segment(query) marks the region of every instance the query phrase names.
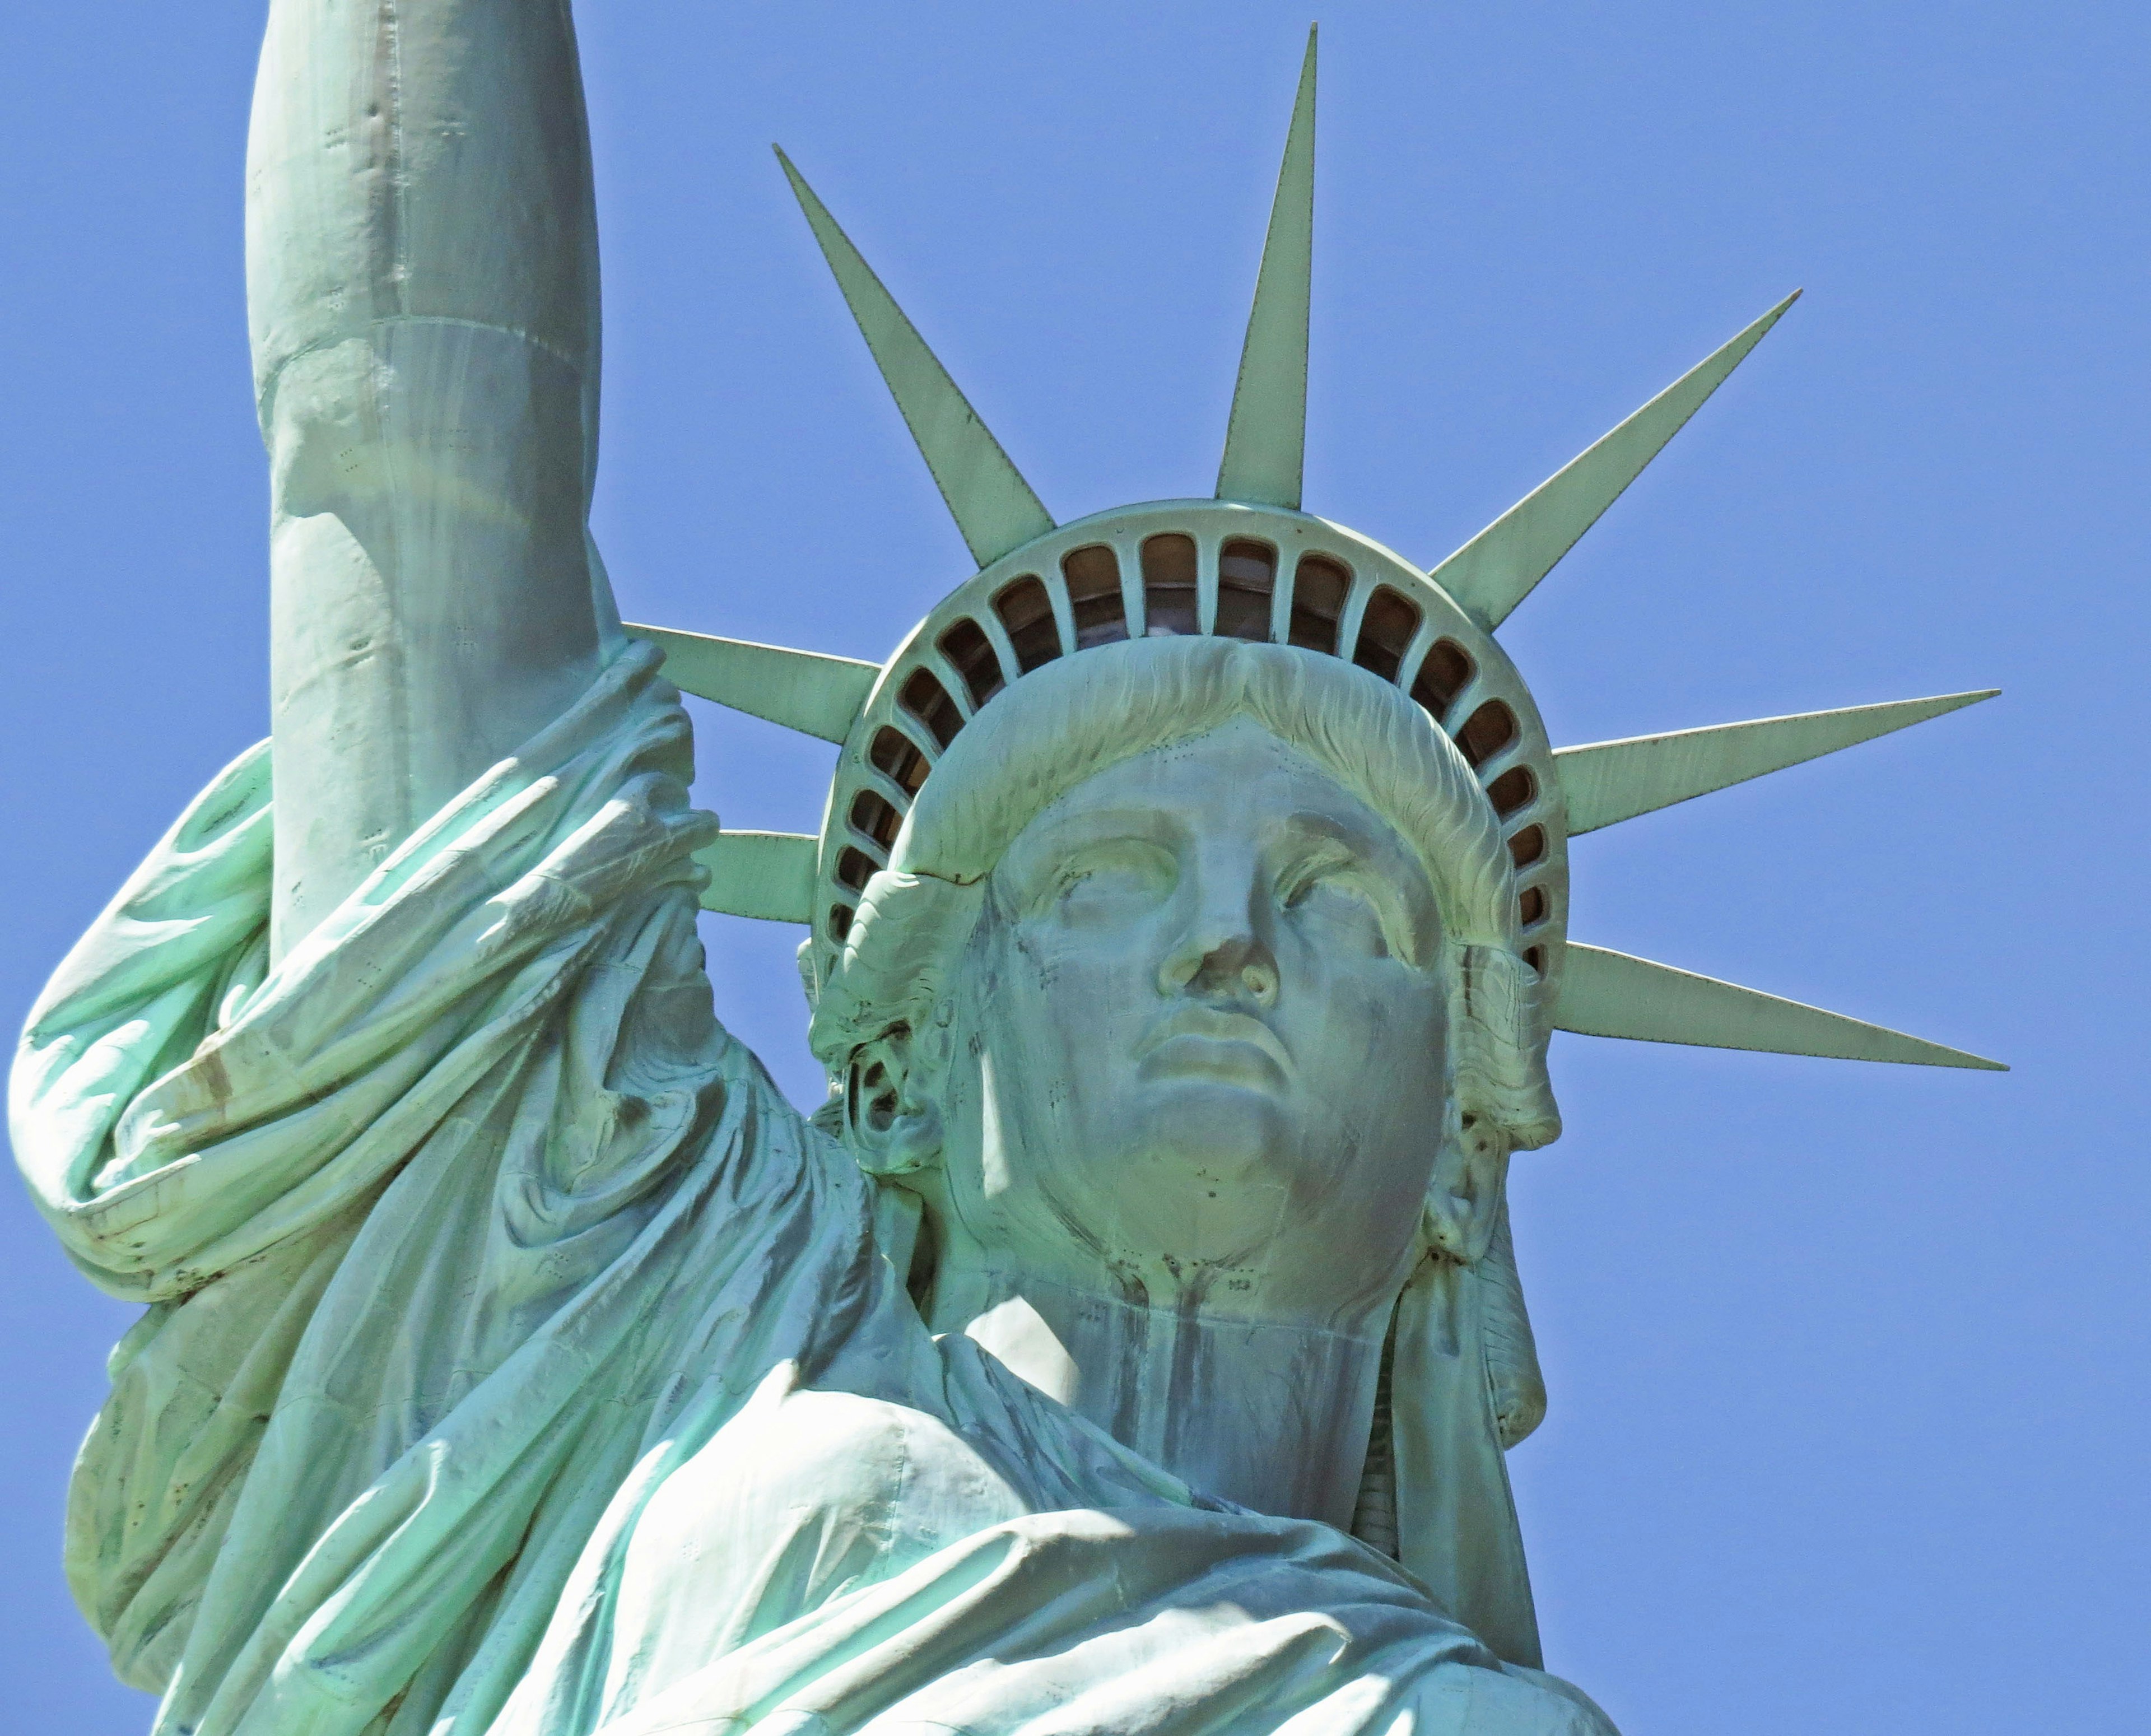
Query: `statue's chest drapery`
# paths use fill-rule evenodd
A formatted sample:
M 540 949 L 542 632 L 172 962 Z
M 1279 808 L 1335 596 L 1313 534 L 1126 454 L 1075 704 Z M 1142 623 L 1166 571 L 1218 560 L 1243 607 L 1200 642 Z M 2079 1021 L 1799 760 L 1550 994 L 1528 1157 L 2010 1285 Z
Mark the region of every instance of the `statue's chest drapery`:
M 621 1561 L 605 1701 L 615 1712 L 843 1595 L 892 1578 L 960 1540 L 1035 1508 L 973 1445 L 944 1422 L 905 1405 L 846 1392 L 800 1389 L 789 1368 L 773 1372 L 746 1408 L 666 1479 L 641 1515 Z

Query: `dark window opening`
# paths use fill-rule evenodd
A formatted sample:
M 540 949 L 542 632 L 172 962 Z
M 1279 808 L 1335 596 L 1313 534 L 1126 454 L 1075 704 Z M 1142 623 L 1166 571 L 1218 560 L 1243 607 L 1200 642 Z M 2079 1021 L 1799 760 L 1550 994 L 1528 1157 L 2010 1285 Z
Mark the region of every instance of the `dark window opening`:
M 1542 972 L 1542 953 L 1540 948 L 1533 947 L 1526 950 L 1522 955 L 1524 960 L 1536 974 Z
M 874 840 L 885 852 L 892 848 L 903 818 L 896 808 L 874 791 L 863 790 L 856 797 L 850 812 L 850 822 L 854 829 Z
M 841 883 L 854 891 L 863 891 L 868 881 L 876 870 L 876 864 L 865 854 L 855 848 L 846 846 L 839 854 L 836 877 Z
M 1536 777 L 1526 767 L 1517 766 L 1503 773 L 1487 787 L 1487 793 L 1497 815 L 1505 818 L 1529 804 L 1536 795 Z
M 1073 551 L 1063 559 L 1062 569 L 1068 591 L 1079 650 L 1129 637 L 1116 556 L 1110 546 L 1090 545 Z
M 1451 640 L 1437 640 L 1423 659 L 1411 689 L 1411 697 L 1439 721 L 1474 675 L 1474 666 L 1468 654 Z
M 939 1247 L 931 1214 L 921 1214 L 906 1277 L 907 1290 L 922 1315 L 930 1314 L 930 1299 L 934 1283 L 940 1265 Z
M 974 711 L 989 701 L 1005 685 L 999 660 L 990 641 L 979 625 L 969 618 L 959 618 L 939 636 L 939 649 L 962 677 L 969 693 Z
M 946 749 L 962 727 L 962 720 L 954 701 L 931 672 L 920 668 L 909 677 L 900 691 L 899 701 L 903 708 L 928 729 L 942 748 Z
M 1276 553 L 1268 544 L 1250 539 L 1237 539 L 1225 542 L 1220 554 L 1216 631 L 1221 635 L 1266 641 L 1271 635 L 1272 602 L 1275 585 Z
M 869 755 L 872 764 L 910 795 L 916 795 L 925 780 L 930 766 L 924 755 L 906 735 L 893 728 L 884 726 L 878 731 L 872 744 Z
M 855 1070 L 852 1081 L 852 1106 L 854 1121 L 877 1132 L 884 1133 L 893 1125 L 900 1104 L 900 1097 L 883 1063 L 877 1060 L 863 1070 Z
M 1469 762 L 1475 767 L 1516 739 L 1517 727 L 1512 713 L 1504 702 L 1491 699 L 1475 710 L 1454 737 Z
M 1290 618 L 1289 644 L 1335 655 L 1338 623 L 1350 584 L 1350 573 L 1342 564 L 1326 556 L 1311 554 L 1302 557 L 1296 568 Z
M 1000 590 L 992 605 L 1007 632 L 1021 674 L 1027 674 L 1061 655 L 1060 638 L 1049 595 L 1043 583 L 1035 575 L 1024 575 Z
M 1150 636 L 1187 636 L 1199 632 L 1197 582 L 1197 551 L 1193 539 L 1181 534 L 1163 534 L 1146 539 L 1141 547 L 1141 564 L 1145 593 L 1146 632 Z
M 1542 888 L 1533 887 L 1523 890 L 1519 899 L 1519 919 L 1521 925 L 1529 926 L 1542 919 L 1546 911 L 1546 901 Z
M 1364 613 L 1353 660 L 1386 681 L 1394 681 L 1400 667 L 1403 654 L 1419 628 L 1421 619 L 1420 608 L 1400 593 L 1384 585 L 1373 591 Z
M 1508 848 L 1515 865 L 1521 869 L 1540 860 L 1546 852 L 1546 836 L 1542 828 L 1535 824 L 1523 829 L 1508 839 Z
M 840 942 L 847 939 L 853 919 L 853 908 L 841 903 L 834 903 L 828 909 L 828 925 L 833 935 Z

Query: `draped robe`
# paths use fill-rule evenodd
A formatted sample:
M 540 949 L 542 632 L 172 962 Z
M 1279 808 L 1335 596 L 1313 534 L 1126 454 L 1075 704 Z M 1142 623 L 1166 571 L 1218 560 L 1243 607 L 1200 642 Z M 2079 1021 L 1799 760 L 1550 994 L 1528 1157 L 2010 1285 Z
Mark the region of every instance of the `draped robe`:
M 870 1185 L 716 1020 L 694 924 L 711 817 L 688 806 L 689 725 L 646 646 L 616 655 L 580 702 L 426 823 L 273 969 L 267 964 L 273 816 L 266 745 L 237 760 L 193 803 L 63 964 L 32 1015 L 12 1081 L 12 1132 L 31 1190 L 74 1262 L 106 1291 L 148 1305 L 112 1358 L 113 1389 L 77 1466 L 67 1528 L 70 1581 L 126 1680 L 164 1693 L 159 1736 L 651 1736 L 670 1733 L 1390 1731 L 1607 1733 L 1602 1716 L 1566 1683 L 1501 1660 L 1399 1563 L 1323 1525 L 1254 1515 L 1191 1490 L 1025 1384 L 966 1339 L 931 1337 L 873 1238 Z

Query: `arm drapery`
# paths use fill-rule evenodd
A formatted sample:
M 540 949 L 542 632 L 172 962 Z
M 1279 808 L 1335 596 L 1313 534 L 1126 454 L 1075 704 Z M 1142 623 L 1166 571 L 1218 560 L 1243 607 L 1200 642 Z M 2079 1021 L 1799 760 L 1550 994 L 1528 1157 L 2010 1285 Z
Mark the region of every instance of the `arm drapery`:
M 70 1580 L 127 1680 L 168 1693 L 161 1728 L 177 1732 L 366 1728 L 372 1713 L 422 1680 L 482 1708 L 517 1678 L 594 1524 L 704 1369 L 717 1383 L 693 1400 L 719 1413 L 776 1358 L 807 1364 L 851 1329 L 873 1266 L 863 1185 L 715 1021 L 694 924 L 701 872 L 691 858 L 716 822 L 686 807 L 687 723 L 648 647 L 628 647 L 570 711 L 421 828 L 278 965 L 266 969 L 272 807 L 263 751 L 244 756 L 192 807 L 69 956 L 33 1013 L 12 1081 L 12 1136 L 34 1197 L 76 1263 L 106 1290 L 150 1304 L 114 1356 L 114 1389 L 77 1466 L 68 1534 Z

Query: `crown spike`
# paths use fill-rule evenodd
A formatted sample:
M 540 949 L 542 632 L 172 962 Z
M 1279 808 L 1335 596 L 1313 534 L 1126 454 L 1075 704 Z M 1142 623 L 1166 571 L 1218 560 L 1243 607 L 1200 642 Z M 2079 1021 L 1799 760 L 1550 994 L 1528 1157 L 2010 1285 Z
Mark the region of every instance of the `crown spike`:
M 826 741 L 843 744 L 880 671 L 880 666 L 841 657 L 627 622 L 623 630 L 655 644 L 666 655 L 664 676 L 683 691 Z
M 710 883 L 701 896 L 701 908 L 717 913 L 803 924 L 811 922 L 819 845 L 817 838 L 801 834 L 743 831 L 723 833 L 694 853 L 695 860 L 710 871 Z
M 1587 833 L 1835 752 L 1995 696 L 1999 690 L 1986 690 L 1733 723 L 1556 750 L 1554 762 L 1564 796 L 1570 836 Z
M 1652 399 L 1435 568 L 1430 576 L 1488 630 L 1497 628 L 1661 450 L 1784 313 L 1801 293 L 1794 291 Z
M 974 558 L 982 568 L 1019 545 L 1053 530 L 1055 523 L 905 315 L 779 147 L 775 152 L 854 317 Z
M 1873 1061 L 2007 1071 L 2003 1064 L 1852 1018 L 1618 952 L 1571 943 L 1566 949 L 1554 1028 L 1580 1034 L 1680 1045 Z
M 1216 498 L 1298 509 L 1302 501 L 1309 322 L 1318 33 L 1310 30 L 1236 383 Z

